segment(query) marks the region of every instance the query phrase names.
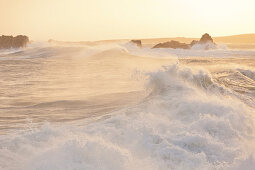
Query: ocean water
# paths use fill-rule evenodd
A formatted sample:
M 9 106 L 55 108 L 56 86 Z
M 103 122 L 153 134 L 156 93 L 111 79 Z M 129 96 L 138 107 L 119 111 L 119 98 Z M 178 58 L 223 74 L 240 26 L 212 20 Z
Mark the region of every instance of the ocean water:
M 232 50 L 222 46 L 209 50 L 204 50 L 202 46 L 189 50 L 140 48 L 128 43 L 110 43 L 91 46 L 83 44 L 79 45 L 62 44 L 32 43 L 25 49 L 0 50 L 0 169 L 7 170 L 129 170 L 166 170 L 219 170 L 254 170 L 255 166 L 255 50 Z

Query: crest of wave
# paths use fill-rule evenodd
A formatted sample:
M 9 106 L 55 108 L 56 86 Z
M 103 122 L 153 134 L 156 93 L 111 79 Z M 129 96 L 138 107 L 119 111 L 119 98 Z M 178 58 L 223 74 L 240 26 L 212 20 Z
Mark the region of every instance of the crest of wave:
M 172 169 L 176 170 L 207 169 L 241 169 L 251 170 L 255 167 L 254 154 L 255 131 L 254 120 L 254 110 L 243 103 L 234 97 L 226 95 L 221 95 L 226 91 L 212 81 L 210 74 L 203 71 L 195 72 L 189 69 L 180 67 L 177 63 L 160 71 L 149 74 L 148 88 L 152 90 L 150 95 L 138 104 L 132 107 L 123 109 L 103 117 L 99 120 L 88 123 L 83 123 L 78 127 L 71 126 L 67 127 L 57 127 L 45 126 L 40 129 L 35 130 L 19 135 L 1 137 L 0 154 L 0 168 L 5 169 L 65 169 L 69 170 L 74 169 L 117 169 Z

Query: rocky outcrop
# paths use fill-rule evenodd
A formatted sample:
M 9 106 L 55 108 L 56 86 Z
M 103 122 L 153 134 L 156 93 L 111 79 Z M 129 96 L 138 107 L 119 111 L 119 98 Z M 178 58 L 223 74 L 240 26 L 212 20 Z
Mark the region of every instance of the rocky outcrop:
M 141 40 L 131 40 L 130 42 L 135 44 L 139 47 L 142 47 L 142 43 Z
M 200 44 L 198 45 L 202 45 L 206 44 L 204 45 L 210 44 L 204 48 L 206 49 L 210 49 L 211 46 L 215 46 L 216 45 L 213 41 L 212 37 L 207 33 L 203 35 L 199 41 L 195 40 L 194 40 L 189 44 L 183 43 L 176 41 L 172 41 L 161 43 L 158 44 L 153 47 L 154 48 L 165 48 L 182 49 L 189 49 L 191 48 L 195 45 Z
M 191 47 L 196 44 L 200 42 L 196 40 L 193 40 L 190 44 Z
M 169 48 L 178 49 L 176 48 L 184 49 L 188 49 L 190 48 L 189 44 L 181 43 L 177 41 L 169 41 L 171 42 L 160 43 L 154 46 L 153 48 Z
M 29 38 L 28 37 L 23 35 L 19 35 L 15 37 L 11 36 L 7 36 L 3 35 L 1 36 L 0 37 L 0 49 L 16 48 L 25 47 L 26 47 L 27 43 L 29 42 Z
M 199 42 L 201 44 L 209 43 L 213 43 L 214 44 L 212 37 L 207 33 L 205 34 L 204 34 L 201 38 Z
M 192 48 L 193 49 L 202 49 L 207 50 L 212 49 L 216 49 L 217 47 L 212 38 L 208 33 L 207 33 L 203 35 L 199 41 L 197 41 L 193 40 L 190 45 Z

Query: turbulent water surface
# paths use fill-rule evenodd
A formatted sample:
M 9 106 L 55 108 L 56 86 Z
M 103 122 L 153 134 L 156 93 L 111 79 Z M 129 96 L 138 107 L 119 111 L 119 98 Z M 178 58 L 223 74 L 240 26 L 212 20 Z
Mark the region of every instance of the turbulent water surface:
M 79 45 L 51 45 L 43 43 L 35 43 L 24 49 L 0 50 L 0 169 L 7 170 L 79 170 L 88 169 L 92 170 L 146 169 L 158 170 L 165 169 L 181 170 L 198 169 L 220 169 L 253 170 L 255 165 L 255 50 L 232 50 L 221 48 L 210 50 L 205 50 L 198 48 L 189 50 L 153 49 L 136 47 L 131 44 L 104 44 L 93 46 Z

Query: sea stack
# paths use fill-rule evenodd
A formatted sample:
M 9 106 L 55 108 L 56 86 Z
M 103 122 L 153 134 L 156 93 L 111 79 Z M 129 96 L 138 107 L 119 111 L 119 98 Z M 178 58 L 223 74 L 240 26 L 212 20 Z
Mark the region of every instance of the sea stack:
M 28 42 L 29 42 L 29 38 L 27 36 L 23 35 L 19 35 L 15 37 L 11 36 L 7 36 L 3 35 L 1 36 L 0 37 L 0 49 L 18 48 L 22 47 L 26 47 Z
M 193 49 L 202 49 L 206 50 L 213 49 L 217 48 L 217 47 L 212 38 L 208 33 L 205 33 L 201 38 L 199 41 L 192 41 L 190 45 Z
M 214 44 L 212 37 L 207 33 L 205 33 L 201 38 L 199 42 L 201 44 L 209 43 L 213 43 Z

